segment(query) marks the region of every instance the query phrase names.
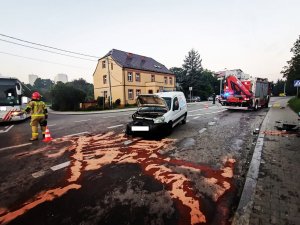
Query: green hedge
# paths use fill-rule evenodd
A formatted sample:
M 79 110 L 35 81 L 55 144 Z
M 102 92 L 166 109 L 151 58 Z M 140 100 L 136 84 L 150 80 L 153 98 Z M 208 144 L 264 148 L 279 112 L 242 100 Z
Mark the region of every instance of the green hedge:
M 300 111 L 300 98 L 295 97 L 289 100 L 289 106 L 298 114 Z

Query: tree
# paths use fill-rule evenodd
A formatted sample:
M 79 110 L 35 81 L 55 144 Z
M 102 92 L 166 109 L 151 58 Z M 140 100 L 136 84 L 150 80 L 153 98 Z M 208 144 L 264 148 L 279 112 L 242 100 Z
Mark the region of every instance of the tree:
M 68 83 L 68 85 L 69 85 L 84 92 L 86 94 L 86 98 L 85 101 L 93 100 L 94 98 L 94 88 L 93 84 L 91 84 L 87 82 L 82 78 L 81 78 L 77 80 L 73 80 L 73 81 Z
M 205 99 L 214 92 L 218 89 L 217 79 L 214 77 L 212 72 L 208 70 L 204 70 L 201 64 L 202 60 L 200 58 L 200 54 L 195 50 L 193 49 L 188 52 L 188 56 L 185 57 L 184 62 L 181 68 L 174 67 L 170 69 L 176 76 L 177 81 L 180 87 L 180 90 L 184 92 L 187 97 L 190 94 L 189 87 L 192 87 L 192 96 L 201 96 L 201 99 Z
M 196 50 L 192 49 L 188 52 L 188 56 L 185 57 L 184 62 L 182 66 L 184 70 L 188 72 L 190 74 L 197 72 L 202 72 L 203 70 L 202 64 L 202 59 L 200 59 L 200 55 Z
M 52 101 L 52 109 L 57 110 L 63 111 L 74 110 L 78 110 L 79 108 L 79 103 L 84 101 L 86 94 L 82 91 L 71 86 L 67 84 L 61 83 L 63 82 L 58 82 L 53 88 L 51 91 Z
M 284 85 L 285 81 L 281 79 L 278 79 L 276 83 L 274 84 L 273 82 L 272 88 L 272 92 L 273 96 L 279 96 L 279 94 L 284 92 Z
M 293 53 L 291 60 L 287 61 L 288 65 L 283 68 L 284 70 L 280 73 L 282 73 L 284 78 L 286 78 L 286 93 L 289 95 L 295 95 L 296 93 L 296 88 L 294 88 L 294 80 L 300 80 L 300 35 L 299 37 L 294 44 L 290 51 Z
M 42 96 L 43 100 L 47 102 L 51 102 L 51 95 L 50 93 L 51 89 L 54 85 L 54 81 L 53 81 L 49 79 L 45 79 L 37 78 L 34 83 L 33 86 L 30 85 L 31 90 L 34 91 L 38 91 Z

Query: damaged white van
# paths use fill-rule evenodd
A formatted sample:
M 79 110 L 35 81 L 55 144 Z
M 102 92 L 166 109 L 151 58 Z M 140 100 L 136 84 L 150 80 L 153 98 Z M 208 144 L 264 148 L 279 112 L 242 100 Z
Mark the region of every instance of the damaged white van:
M 131 135 L 137 132 L 163 133 L 167 134 L 171 133 L 172 128 L 176 126 L 179 123 L 185 124 L 187 117 L 187 105 L 185 97 L 182 92 L 161 92 L 154 94 L 145 94 L 137 96 L 137 103 L 138 109 L 132 116 L 133 121 L 127 124 L 126 130 L 126 134 Z

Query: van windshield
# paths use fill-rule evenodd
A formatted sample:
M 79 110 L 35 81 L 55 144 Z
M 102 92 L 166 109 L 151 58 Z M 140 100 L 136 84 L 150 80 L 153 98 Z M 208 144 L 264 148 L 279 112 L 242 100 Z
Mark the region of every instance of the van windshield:
M 162 97 L 165 101 L 167 104 L 169 111 L 171 108 L 171 98 L 169 97 Z

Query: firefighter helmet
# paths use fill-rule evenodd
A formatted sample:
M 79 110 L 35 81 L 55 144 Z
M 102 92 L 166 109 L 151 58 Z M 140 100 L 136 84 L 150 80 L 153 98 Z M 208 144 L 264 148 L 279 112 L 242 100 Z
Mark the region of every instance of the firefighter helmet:
M 35 100 L 40 100 L 41 96 L 39 93 L 40 92 L 34 92 L 32 95 L 32 99 Z

